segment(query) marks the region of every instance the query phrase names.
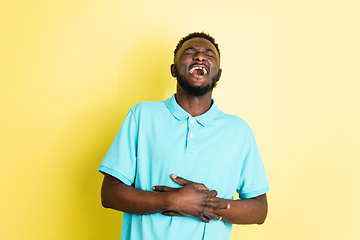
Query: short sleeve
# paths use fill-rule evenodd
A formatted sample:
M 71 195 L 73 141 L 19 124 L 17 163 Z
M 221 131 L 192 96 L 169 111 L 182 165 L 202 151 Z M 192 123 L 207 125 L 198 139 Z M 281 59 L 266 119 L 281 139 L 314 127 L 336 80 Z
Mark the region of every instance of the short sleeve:
M 131 185 L 133 182 L 135 177 L 135 173 L 137 149 L 137 124 L 134 117 L 133 112 L 130 110 L 125 119 L 112 144 L 105 157 L 99 167 L 98 171 L 103 174 L 108 174 L 112 176 L 117 178 L 127 185 Z
M 246 156 L 243 163 L 240 175 L 239 186 L 237 190 L 241 199 L 252 198 L 263 194 L 269 191 L 269 186 L 263 162 L 257 145 L 252 131 L 250 130 L 248 141 L 248 146 Z

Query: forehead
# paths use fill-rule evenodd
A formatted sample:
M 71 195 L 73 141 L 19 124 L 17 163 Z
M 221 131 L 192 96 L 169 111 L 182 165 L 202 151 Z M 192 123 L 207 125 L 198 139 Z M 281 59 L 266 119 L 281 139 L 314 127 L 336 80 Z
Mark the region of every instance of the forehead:
M 218 53 L 215 47 L 211 42 L 206 39 L 202 38 L 192 38 L 183 43 L 183 44 L 179 50 L 179 54 L 180 53 L 189 48 L 193 48 L 201 50 L 209 50 L 213 51 L 218 57 Z

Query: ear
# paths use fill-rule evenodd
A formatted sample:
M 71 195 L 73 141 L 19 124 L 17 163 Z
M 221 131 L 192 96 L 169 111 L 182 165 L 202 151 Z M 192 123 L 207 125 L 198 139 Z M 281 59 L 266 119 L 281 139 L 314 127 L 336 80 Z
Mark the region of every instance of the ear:
M 218 74 L 218 81 L 219 81 L 222 73 L 222 69 L 220 68 L 219 67 Z
M 171 74 L 175 79 L 176 75 L 176 68 L 175 64 L 171 64 L 171 69 L 170 67 L 171 73 Z

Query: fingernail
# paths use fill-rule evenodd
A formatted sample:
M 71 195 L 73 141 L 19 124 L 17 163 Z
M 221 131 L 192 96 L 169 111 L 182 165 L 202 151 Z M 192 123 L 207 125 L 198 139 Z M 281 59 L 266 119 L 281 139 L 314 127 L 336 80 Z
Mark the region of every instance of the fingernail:
M 152 190 L 155 190 L 155 187 L 152 187 Z
M 230 208 L 230 204 L 228 204 L 227 207 L 228 210 Z
M 220 215 L 219 221 L 223 220 L 222 219 L 222 217 Z
M 177 178 L 177 175 L 173 174 L 170 175 L 174 178 Z

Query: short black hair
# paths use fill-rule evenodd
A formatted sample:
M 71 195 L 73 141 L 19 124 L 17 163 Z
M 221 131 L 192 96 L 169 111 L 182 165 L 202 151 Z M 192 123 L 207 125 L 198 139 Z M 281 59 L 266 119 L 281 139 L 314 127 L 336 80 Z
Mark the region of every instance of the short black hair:
M 220 57 L 220 51 L 218 45 L 215 40 L 215 38 L 208 34 L 203 32 L 194 32 L 192 33 L 191 33 L 181 39 L 180 40 L 177 45 L 174 51 L 174 58 L 178 51 L 184 43 L 185 42 L 193 38 L 203 38 L 209 41 L 214 45 L 218 52 L 218 53 Z

